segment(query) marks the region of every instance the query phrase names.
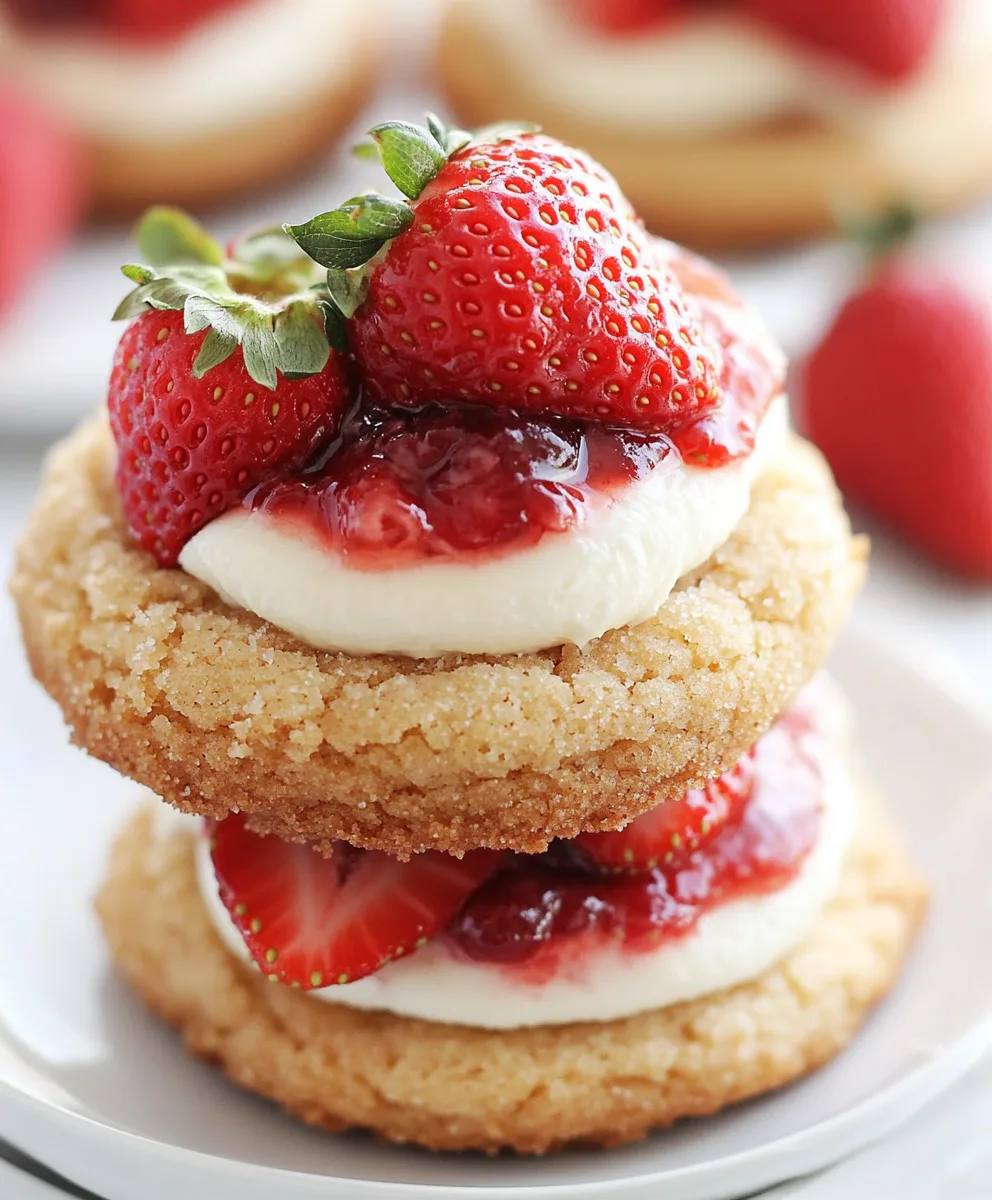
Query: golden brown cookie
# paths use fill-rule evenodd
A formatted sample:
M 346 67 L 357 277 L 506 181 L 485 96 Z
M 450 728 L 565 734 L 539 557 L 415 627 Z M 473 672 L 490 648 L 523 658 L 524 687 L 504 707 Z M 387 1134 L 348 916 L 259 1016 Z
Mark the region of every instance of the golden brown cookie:
M 711 248 L 757 246 L 835 230 L 840 211 L 881 212 L 897 203 L 911 203 L 917 212 L 932 213 L 958 206 L 992 188 L 992 153 L 985 78 L 992 64 L 979 61 L 949 76 L 940 95 L 921 102 L 901 101 L 902 105 L 871 125 L 838 124 L 798 117 L 722 135 L 675 137 L 605 122 L 597 124 L 561 105 L 515 58 L 501 38 L 490 38 L 473 5 L 451 1 L 448 6 L 438 53 L 438 74 L 451 106 L 461 122 L 470 127 L 511 116 L 539 123 L 549 134 L 588 151 L 614 174 L 637 211 L 653 230 L 676 241 Z
M 797 439 L 755 485 L 751 509 L 727 544 L 676 589 L 653 621 L 615 631 L 581 649 L 573 644 L 523 656 L 414 659 L 392 656 L 357 657 L 317 651 L 246 613 L 226 607 L 209 588 L 179 570 L 157 569 L 150 557 L 131 544 L 121 519 L 113 477 L 113 444 L 102 417 L 82 427 L 51 457 L 40 499 L 20 547 L 12 586 L 33 671 L 61 706 L 77 744 L 185 810 L 221 817 L 236 807 L 250 815 L 252 826 L 291 839 L 342 838 L 405 856 L 429 846 L 459 852 L 482 845 L 540 851 L 552 837 L 617 825 L 727 768 L 749 748 L 822 664 L 863 576 L 866 546 L 853 537 L 828 470 L 817 452 Z
M 148 805 L 130 822 L 117 845 L 97 906 L 117 965 L 147 1004 L 180 1030 L 191 1052 L 219 1065 L 237 1082 L 276 1101 L 310 1123 L 336 1130 L 361 1125 L 391 1140 L 416 1142 L 434 1149 L 501 1149 L 542 1153 L 577 1140 L 615 1146 L 684 1117 L 710 1114 L 728 1105 L 782 1086 L 828 1061 L 847 1044 L 872 1006 L 891 988 L 925 908 L 926 886 L 905 859 L 891 827 L 873 812 L 866 816 L 851 852 L 840 889 L 805 944 L 752 983 L 700 1000 L 619 1021 L 495 1032 L 426 1022 L 325 1004 L 278 984 L 274 985 L 233 957 L 216 935 L 196 887 L 192 836 L 184 832 L 162 839 L 155 831 L 155 810 Z
M 195 208 L 210 206 L 236 195 L 271 186 L 276 180 L 305 166 L 336 141 L 364 106 L 375 84 L 379 63 L 374 49 L 368 45 L 355 48 L 346 73 L 328 79 L 325 89 L 288 110 L 274 112 L 218 134 L 167 142 L 138 142 L 97 138 L 90 143 L 93 202 L 100 215 L 138 212 L 152 204 L 166 203 Z

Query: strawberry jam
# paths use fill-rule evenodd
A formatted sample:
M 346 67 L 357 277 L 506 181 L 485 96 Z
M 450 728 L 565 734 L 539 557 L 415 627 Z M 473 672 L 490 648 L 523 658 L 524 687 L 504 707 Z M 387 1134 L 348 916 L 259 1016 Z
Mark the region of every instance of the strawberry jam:
M 85 29 L 132 41 L 147 42 L 169 41 L 182 36 L 202 21 L 221 11 L 246 4 L 249 0 L 4 0 L 4 7 L 19 24 L 30 29 L 43 28 Z
M 554 844 L 546 855 L 510 855 L 500 870 L 473 895 L 445 934 L 454 951 L 472 960 L 511 967 L 525 979 L 540 983 L 560 970 L 563 963 L 595 945 L 614 940 L 630 953 L 646 952 L 692 931 L 705 913 L 735 899 L 777 891 L 793 879 L 816 842 L 821 820 L 822 780 L 816 758 L 805 743 L 810 729 L 805 714 L 798 711 L 785 715 L 755 748 L 749 799 L 714 838 L 658 867 L 625 876 L 602 869 L 576 842 Z
M 311 471 L 264 484 L 247 497 L 245 505 L 281 521 L 289 521 L 359 569 L 392 569 L 431 560 L 498 555 L 535 545 L 545 534 L 565 532 L 581 524 L 588 503 L 656 470 L 678 468 L 681 460 L 668 437 L 594 423 L 529 417 L 482 406 L 431 406 L 418 410 L 390 410 L 367 403 L 357 405 L 345 419 L 339 436 Z

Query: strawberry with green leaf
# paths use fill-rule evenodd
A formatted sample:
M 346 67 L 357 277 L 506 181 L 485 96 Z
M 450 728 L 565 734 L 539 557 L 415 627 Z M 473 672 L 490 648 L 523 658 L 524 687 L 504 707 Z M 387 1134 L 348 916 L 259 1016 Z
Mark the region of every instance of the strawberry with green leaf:
M 394 121 L 375 127 L 366 155 L 377 156 L 405 200 L 373 194 L 358 196 L 302 225 L 285 227 L 309 255 L 328 269 L 328 291 L 346 319 L 350 345 L 371 395 L 385 403 L 418 406 L 438 398 L 602 421 L 668 434 L 718 406 L 722 351 L 704 332 L 698 307 L 635 216 L 613 178 L 583 154 L 539 133 L 496 127 L 471 135 L 430 117 L 426 128 Z
M 117 481 L 131 535 L 164 566 L 174 565 L 187 539 L 262 482 L 303 467 L 334 433 L 350 394 L 346 360 L 334 347 L 343 347 L 339 319 L 317 268 L 281 230 L 266 231 L 237 241 L 227 253 L 186 214 L 162 208 L 150 210 L 137 229 L 144 265 L 122 268 L 135 287 L 115 312 L 115 319 L 131 320 L 116 353 L 108 393 L 109 418 L 118 448 Z

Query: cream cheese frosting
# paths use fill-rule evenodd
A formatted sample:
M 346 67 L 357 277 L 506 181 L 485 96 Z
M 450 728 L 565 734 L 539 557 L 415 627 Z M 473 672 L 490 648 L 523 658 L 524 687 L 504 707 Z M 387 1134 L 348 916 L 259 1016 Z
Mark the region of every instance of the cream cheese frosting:
M 782 450 L 788 430 L 787 400 L 781 396 L 764 417 L 752 455 L 715 469 L 687 466 L 656 470 L 601 503 L 590 502 L 583 523 L 564 533 L 546 534 L 536 546 L 483 561 L 438 561 L 386 571 L 365 571 L 347 566 L 332 550 L 308 540 L 299 528 L 243 507 L 232 509 L 197 533 L 183 548 L 181 567 L 214 588 L 225 601 L 248 610 L 314 646 L 356 654 L 395 652 L 423 658 L 447 652 L 500 654 L 521 653 L 567 642 L 581 645 L 611 630 L 653 617 L 680 577 L 704 562 L 726 540 L 748 508 L 753 480 Z
M 813 717 L 813 730 L 804 736 L 804 747 L 822 778 L 823 815 L 818 840 L 792 881 L 777 891 L 731 901 L 704 914 L 692 932 L 647 952 L 629 953 L 613 945 L 596 945 L 561 973 L 537 983 L 499 966 L 471 961 L 454 953 L 439 939 L 407 958 L 398 959 L 365 979 L 308 993 L 315 1003 L 334 1003 L 421 1019 L 491 1029 L 614 1020 L 719 992 L 758 976 L 801 942 L 836 889 L 855 824 L 857 801 L 844 759 L 846 713 L 828 680 L 816 682 L 804 699 Z M 206 837 L 198 837 L 197 872 L 202 896 L 215 928 L 232 953 L 250 962 L 245 944 L 220 899 Z

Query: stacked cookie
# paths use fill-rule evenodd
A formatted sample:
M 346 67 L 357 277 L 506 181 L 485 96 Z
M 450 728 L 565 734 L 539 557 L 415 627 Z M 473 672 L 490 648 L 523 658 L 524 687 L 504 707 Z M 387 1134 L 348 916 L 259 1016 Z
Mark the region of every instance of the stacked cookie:
M 610 177 L 582 154 L 533 133 L 462 134 L 433 119 L 426 128 L 393 123 L 373 131 L 383 164 L 407 200 L 366 195 L 279 236 L 245 240 L 227 260 L 187 218 L 159 211 L 144 226 L 147 268 L 136 268 L 105 416 L 88 423 L 54 454 L 12 581 L 31 663 L 83 746 L 157 795 L 139 810 L 117 844 L 98 906 L 115 960 L 142 998 L 236 1080 L 330 1130 L 359 1126 L 438 1149 L 545 1151 L 580 1139 L 610 1145 L 784 1084 L 832 1057 L 894 980 L 923 908 L 924 890 L 877 811 L 859 802 L 845 762 L 843 705 L 818 673 L 864 574 L 865 547 L 851 532 L 823 460 L 787 430 L 780 354 L 715 268 L 645 234 Z
M 988 191 L 992 178 L 987 80 L 992 43 L 989 7 L 964 0 L 916 0 L 900 8 L 890 0 L 866 0 L 841 18 L 829 0 L 733 0 L 718 7 L 698 0 L 539 0 L 459 0 L 446 5 L 437 68 L 454 110 L 462 121 L 490 121 L 508 108 L 591 150 L 612 170 L 651 226 L 693 245 L 747 247 L 834 230 L 843 212 L 872 214 L 902 203 L 927 214 L 957 207 Z

